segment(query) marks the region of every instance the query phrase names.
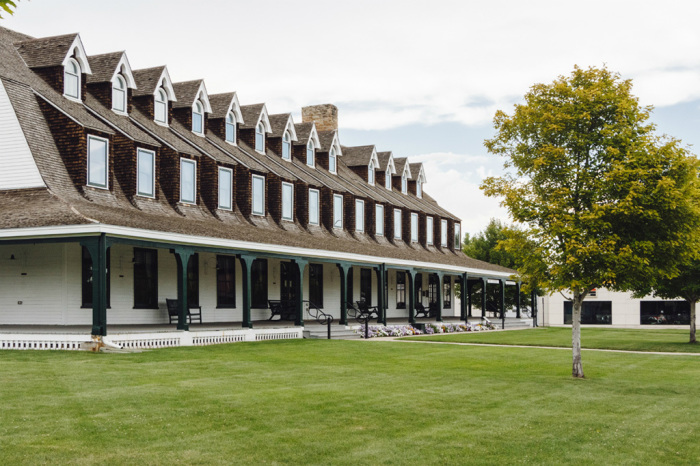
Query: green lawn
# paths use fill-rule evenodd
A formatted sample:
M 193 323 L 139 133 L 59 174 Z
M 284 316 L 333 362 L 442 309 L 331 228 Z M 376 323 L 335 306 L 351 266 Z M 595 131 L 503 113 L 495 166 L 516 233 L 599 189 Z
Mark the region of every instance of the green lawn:
M 609 349 L 619 350 L 700 353 L 700 344 L 688 344 L 689 330 L 661 329 L 620 329 L 582 328 L 581 335 L 582 348 Z M 571 347 L 571 328 L 557 327 L 541 327 L 536 329 L 492 332 L 475 332 L 415 337 L 407 337 L 424 340 L 451 342 L 538 346 Z
M 569 352 L 534 349 L 419 344 L 379 341 L 295 340 L 170 349 L 131 354 L 102 354 L 38 351 L 1 351 L 0 356 L 0 464 L 209 464 L 213 463 L 372 464 L 511 464 L 515 463 L 622 464 L 695 463 L 700 456 L 700 418 L 700 359 L 695 357 L 586 352 L 584 362 L 587 380 L 571 379 Z

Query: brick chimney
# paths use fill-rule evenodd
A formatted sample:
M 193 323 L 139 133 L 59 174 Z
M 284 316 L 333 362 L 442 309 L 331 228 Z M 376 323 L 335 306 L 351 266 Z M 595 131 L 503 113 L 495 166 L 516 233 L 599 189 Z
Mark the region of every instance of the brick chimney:
M 315 122 L 316 128 L 319 131 L 329 131 L 338 129 L 338 110 L 336 106 L 332 104 L 321 104 L 312 106 L 302 107 L 302 122 Z

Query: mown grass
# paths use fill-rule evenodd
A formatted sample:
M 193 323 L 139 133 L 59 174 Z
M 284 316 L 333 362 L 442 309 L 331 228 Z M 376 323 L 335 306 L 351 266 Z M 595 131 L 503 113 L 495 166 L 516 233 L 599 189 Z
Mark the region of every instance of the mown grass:
M 583 348 L 660 352 L 677 352 L 700 353 L 700 344 L 689 344 L 689 331 L 674 329 L 623 329 L 581 328 L 581 343 Z M 559 327 L 541 327 L 532 329 L 524 330 L 489 332 L 475 332 L 452 334 L 441 334 L 429 336 L 407 337 L 432 341 L 535 346 L 571 347 L 571 328 Z
M 584 363 L 588 379 L 575 380 L 570 377 L 570 354 L 559 350 L 413 344 L 400 342 L 297 340 L 158 350 L 135 354 L 97 354 L 38 351 L 3 351 L 0 356 L 0 464 L 220 464 L 224 463 L 357 464 L 567 464 L 695 463 L 700 456 L 699 426 L 700 398 L 700 359 L 694 357 L 587 352 Z

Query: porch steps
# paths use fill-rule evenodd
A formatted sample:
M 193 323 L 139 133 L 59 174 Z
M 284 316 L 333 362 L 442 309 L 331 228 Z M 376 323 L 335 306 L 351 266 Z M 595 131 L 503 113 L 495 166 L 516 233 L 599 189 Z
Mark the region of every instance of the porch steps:
M 361 337 L 351 329 L 347 327 L 336 324 L 331 326 L 331 339 L 345 340 L 360 339 Z M 327 330 L 329 329 L 324 325 L 310 324 L 312 325 L 305 325 L 303 333 L 303 338 L 314 339 L 327 339 L 328 337 Z

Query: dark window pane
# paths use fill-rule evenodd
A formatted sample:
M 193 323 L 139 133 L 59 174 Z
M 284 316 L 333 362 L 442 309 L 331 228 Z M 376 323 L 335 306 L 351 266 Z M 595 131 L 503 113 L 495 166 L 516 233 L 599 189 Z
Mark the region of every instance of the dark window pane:
M 642 301 L 640 304 L 640 323 L 643 325 L 690 325 L 690 304 L 686 301 Z
M 217 308 L 236 308 L 235 282 L 235 257 L 231 256 L 225 256 L 219 255 L 217 258 Z
M 438 303 L 439 277 L 435 274 L 429 274 L 429 287 L 428 291 L 429 303 L 430 305 L 434 305 Z
M 582 303 L 581 318 L 581 324 L 596 325 L 603 325 L 612 324 L 611 313 L 611 301 L 585 301 Z M 564 324 L 572 324 L 573 304 L 570 300 L 569 301 L 564 302 Z
M 354 292 L 354 270 L 351 266 L 348 271 L 347 290 L 347 301 L 352 303 L 353 302 Z
M 360 300 L 364 302 L 369 306 L 373 305 L 372 304 L 371 291 L 371 277 L 372 271 L 369 269 L 364 269 L 364 267 L 361 271 L 361 289 Z
M 421 272 L 415 275 L 414 284 L 415 284 L 414 289 L 414 302 L 415 304 L 419 303 L 423 304 L 422 297 L 422 287 L 423 281 Z
M 253 261 L 251 268 L 251 287 L 252 291 L 251 304 L 252 308 L 268 308 L 268 276 L 267 259 L 257 259 Z
M 199 306 L 199 265 L 198 254 L 191 255 L 188 265 L 187 276 L 188 295 L 187 298 L 189 308 L 194 308 Z
M 134 248 L 134 308 L 157 308 L 158 288 L 157 250 L 153 249 Z
M 309 264 L 309 301 L 319 308 L 323 308 L 323 268 L 322 264 Z
M 452 297 L 451 288 L 451 277 L 445 277 L 443 285 L 443 308 L 448 309 L 452 307 L 451 302 L 451 295 Z
M 396 272 L 396 309 L 406 309 L 406 272 Z

